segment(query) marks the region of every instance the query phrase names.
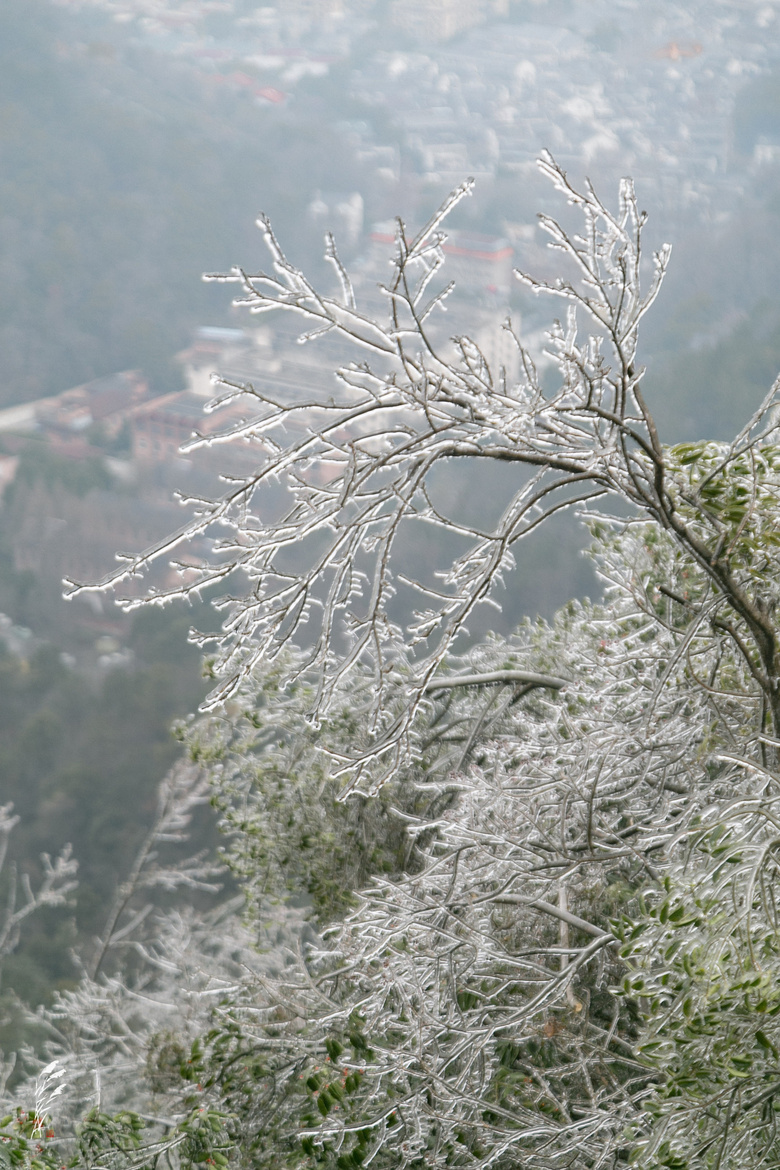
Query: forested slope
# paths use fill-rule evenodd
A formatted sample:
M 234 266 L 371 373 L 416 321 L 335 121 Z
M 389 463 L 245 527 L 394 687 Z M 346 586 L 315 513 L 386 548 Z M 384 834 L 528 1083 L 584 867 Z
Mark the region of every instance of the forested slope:
M 2 0 L 0 51 L 0 406 L 49 394 L 122 368 L 142 368 L 160 392 L 181 385 L 171 356 L 188 341 L 190 328 L 225 313 L 224 303 L 199 281 L 203 269 L 224 267 L 257 251 L 254 219 L 263 208 L 288 225 L 300 221 L 314 185 L 332 185 L 350 170 L 344 145 L 328 126 L 328 111 L 305 98 L 289 109 L 263 109 L 229 94 L 212 95 L 197 71 L 129 42 L 106 17 L 68 15 L 43 0 Z

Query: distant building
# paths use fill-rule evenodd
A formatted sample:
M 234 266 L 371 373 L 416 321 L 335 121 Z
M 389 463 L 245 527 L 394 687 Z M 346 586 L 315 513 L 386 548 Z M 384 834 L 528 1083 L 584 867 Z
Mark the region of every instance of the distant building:
M 508 299 L 512 278 L 513 248 L 507 238 L 460 231 L 450 231 L 442 250 L 447 258 L 446 271 L 449 279 L 454 279 L 460 290 L 476 294 L 487 293 L 504 301 Z
M 196 330 L 191 346 L 176 355 L 186 379 L 187 390 L 165 395 L 142 404 L 131 414 L 132 458 L 139 466 L 170 465 L 182 457 L 180 448 L 196 434 L 210 435 L 228 428 L 246 415 L 252 404 L 250 399 L 240 398 L 214 413 L 204 413 L 205 402 L 219 393 L 213 377 L 218 373 L 229 381 L 244 384 L 254 380 L 265 381 L 278 375 L 283 363 L 273 353 L 271 330 L 266 326 L 260 326 L 253 331 L 204 325 Z
M 163 465 L 170 466 L 186 456 L 179 449 L 197 434 L 208 436 L 227 430 L 258 410 L 248 409 L 247 399 L 240 399 L 225 406 L 215 413 L 204 414 L 204 396 L 185 390 L 160 397 L 144 404 L 132 415 L 132 458 L 137 466 Z M 240 472 L 234 453 L 233 459 L 236 470 Z
M 213 379 L 215 372 L 241 381 L 260 372 L 274 375 L 279 369 L 281 362 L 273 353 L 271 335 L 267 326 L 261 326 L 250 334 L 247 330 L 205 326 L 196 330 L 192 345 L 177 355 L 177 360 L 182 366 L 188 392 L 202 399 L 212 398 L 216 392 Z
M 458 366 L 463 361 L 456 339 L 467 338 L 476 345 L 489 368 L 495 388 L 500 388 L 503 374 L 510 389 L 518 383 L 521 372 L 521 356 L 516 339 L 520 338 L 521 318 L 517 312 L 511 315 L 512 332 L 505 327 L 510 319 L 510 310 L 508 304 L 480 305 L 458 296 L 457 291 L 449 301 L 447 313 L 437 314 L 428 319 L 426 334 L 442 358 Z
M 67 390 L 57 395 L 10 407 L 0 411 L 0 431 L 15 433 L 44 431 L 49 439 L 60 444 L 83 435 L 95 423 L 100 424 L 106 438 L 115 439 L 129 414 L 150 395 L 148 383 L 138 370 L 130 370 L 106 376 Z
M 209 436 L 228 431 L 252 414 L 245 399 L 227 405 L 213 414 L 203 414 L 204 399 L 185 390 L 156 399 L 139 410 L 132 419 L 132 459 L 137 469 L 185 467 L 192 463 L 203 470 L 222 466 L 225 456 L 221 450 L 215 456 L 206 448 L 186 454 L 180 448 L 196 435 Z M 250 445 L 235 439 L 230 458 L 233 473 L 237 475 L 248 473 L 257 465 L 257 451 Z
M 761 136 L 755 144 L 753 154 L 753 160 L 754 165 L 760 167 L 777 165 L 780 160 L 780 142 Z
M 180 447 L 192 437 L 194 432 L 203 429 L 203 398 L 185 391 L 162 396 L 147 404 L 145 408 L 136 412 L 132 420 L 132 456 L 134 461 L 141 465 L 172 463 L 181 458 Z
M 397 224 L 393 219 L 374 223 L 369 234 L 368 260 L 372 268 L 383 278 L 387 276 L 387 270 L 395 255 L 395 243 Z
M 393 24 L 421 40 L 445 41 L 459 33 L 482 23 L 491 16 L 504 16 L 508 12 L 509 0 L 393 0 L 391 7 L 391 17 Z
M 283 8 L 288 16 L 293 14 L 315 20 L 340 19 L 346 17 L 348 4 L 343 0 L 284 0 Z
M 65 391 L 54 397 L 40 400 L 34 404 L 37 428 L 53 435 L 63 438 L 86 432 L 93 424 L 99 424 L 108 439 L 116 437 L 129 413 L 149 396 L 148 382 L 138 370 L 130 370 L 106 376 Z
M 427 177 L 446 182 L 454 187 L 475 169 L 470 163 L 469 152 L 466 143 L 457 140 L 453 134 L 453 140 L 448 142 L 419 142 L 419 151 L 423 168 Z
M 701 55 L 703 48 L 702 44 L 698 42 L 688 41 L 681 42 L 675 41 L 671 41 L 666 44 L 656 51 L 655 56 L 659 58 L 665 58 L 675 62 L 685 58 L 692 58 Z
M 335 369 L 355 356 L 350 347 L 336 336 L 321 338 L 306 347 L 297 344 L 302 322 L 274 316 L 273 322 L 246 331 L 203 326 L 195 332 L 192 345 L 177 355 L 186 379 L 188 389 L 142 403 L 131 415 L 133 461 L 138 467 L 169 466 L 183 457 L 180 448 L 196 435 L 209 436 L 224 432 L 264 413 L 267 408 L 252 393 L 238 395 L 213 412 L 204 413 L 205 402 L 221 392 L 213 380 L 216 373 L 229 384 L 251 387 L 268 402 L 284 403 L 324 400 L 337 389 Z M 237 474 L 248 473 L 257 463 L 257 447 L 238 439 L 231 448 L 231 460 Z M 212 463 L 207 448 L 197 451 L 197 462 L 206 468 Z M 289 426 L 307 425 L 304 412 L 290 421 Z M 223 456 L 215 456 L 217 464 Z
M 474 332 L 474 340 L 485 358 L 495 381 L 498 382 L 503 370 L 508 386 L 516 384 L 520 376 L 521 363 L 520 354 L 515 338 L 505 325 L 509 313 L 501 317 L 496 315 L 481 322 Z M 516 315 L 513 323 L 515 331 L 519 331 L 520 323 L 519 315 Z
M 458 33 L 481 23 L 484 19 L 483 4 L 478 0 L 394 0 L 391 11 L 393 25 L 421 40 L 440 41 L 447 40 Z
M 331 231 L 334 235 L 338 247 L 340 243 L 352 248 L 357 245 L 363 232 L 364 216 L 364 202 L 361 194 L 357 191 L 349 193 L 318 192 L 308 206 L 308 214 L 311 221 L 324 231 Z
M 456 282 L 459 291 L 474 295 L 489 294 L 491 298 L 506 302 L 511 288 L 514 251 L 508 238 L 450 229 L 442 249 L 446 258 L 445 278 Z M 383 279 L 386 275 L 387 265 L 393 259 L 396 224 L 391 221 L 375 223 L 369 235 L 369 260 L 373 268 Z

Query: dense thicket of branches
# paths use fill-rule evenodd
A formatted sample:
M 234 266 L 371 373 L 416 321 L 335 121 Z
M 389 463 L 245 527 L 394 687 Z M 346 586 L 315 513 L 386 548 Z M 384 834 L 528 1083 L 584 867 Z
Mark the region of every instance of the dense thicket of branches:
M 134 948 L 130 973 L 94 969 L 49 1015 L 51 1047 L 72 1084 L 100 1058 L 104 1100 L 115 1118 L 89 1121 L 103 1143 L 93 1164 L 132 1165 L 162 1157 L 253 1165 L 532 1167 L 768 1167 L 778 1164 L 777 862 L 780 713 L 776 559 L 780 481 L 776 386 L 732 444 L 662 445 L 642 392 L 637 327 L 659 289 L 669 249 L 656 254 L 643 292 L 642 215 L 627 181 L 613 214 L 588 186 L 580 193 L 548 157 L 541 168 L 583 218 L 579 235 L 542 220 L 574 276 L 531 287 L 565 300 L 568 315 L 549 332 L 559 383 L 542 380 L 518 338 L 523 378 L 514 386 L 463 336 L 442 347 L 431 341 L 430 320 L 448 294 L 433 287 L 442 264 L 443 221 L 465 185 L 412 242 L 399 223 L 386 323 L 361 314 L 331 240 L 327 251 L 341 282 L 341 296 L 322 296 L 286 260 L 266 223 L 272 273 L 232 273 L 250 310 L 284 307 L 357 344 L 364 359 L 340 369 L 341 397 L 324 403 L 273 402 L 251 387 L 222 384 L 216 402 L 246 401 L 246 420 L 225 435 L 257 444 L 258 471 L 215 502 L 195 501 L 195 518 L 177 535 L 124 564 L 101 588 L 115 588 L 204 535 L 212 550 L 160 603 L 229 579 L 225 624 L 211 666 L 217 681 L 206 715 L 187 732 L 192 760 L 208 778 L 227 831 L 225 858 L 244 884 L 254 931 L 290 890 L 310 897 L 310 925 L 277 935 L 277 951 L 261 963 L 235 917 L 207 930 L 134 910 L 132 884 L 103 944 Z M 589 509 L 594 557 L 606 590 L 603 604 L 571 603 L 552 624 L 528 624 L 512 639 L 461 649 L 469 618 L 510 565 L 513 548 L 561 508 Z M 495 460 L 517 467 L 516 489 L 493 527 L 478 529 L 443 511 L 431 486 L 438 463 L 450 459 Z M 458 532 L 464 553 L 420 582 L 398 581 L 394 554 L 411 522 Z M 405 626 L 395 616 L 393 596 L 401 587 L 417 594 L 416 612 Z M 57 1130 L 41 1156 L 56 1157 Z M 82 1127 L 77 1158 L 89 1162 Z M 195 1123 L 210 1117 L 208 1143 Z

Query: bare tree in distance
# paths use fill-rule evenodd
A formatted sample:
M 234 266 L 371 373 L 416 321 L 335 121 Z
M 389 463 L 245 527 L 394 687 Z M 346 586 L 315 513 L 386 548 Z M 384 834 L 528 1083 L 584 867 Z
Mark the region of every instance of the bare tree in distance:
M 24 921 L 45 906 L 58 906 L 66 904 L 78 885 L 77 877 L 78 863 L 72 856 L 71 845 L 66 845 L 54 860 L 46 852 L 41 855 L 41 877 L 35 889 L 27 873 L 18 874 L 15 863 L 9 864 L 6 874 L 5 904 L 0 914 L 0 970 L 2 965 L 2 960 L 14 951 L 19 942 Z M 0 807 L 0 876 L 6 865 L 11 834 L 18 824 L 21 817 L 13 813 L 13 805 L 9 803 Z
M 464 182 L 411 241 L 398 220 L 392 280 L 382 288 L 389 312 L 382 324 L 361 312 L 330 235 L 326 255 L 338 276 L 340 295 L 322 296 L 286 258 L 266 218 L 259 220 L 272 261 L 271 273 L 235 270 L 206 278 L 240 285 L 237 303 L 255 314 L 280 308 L 302 315 L 312 326 L 302 341 L 332 332 L 353 343 L 360 358 L 338 370 L 340 392 L 328 401 L 279 402 L 251 385 L 218 380 L 219 392 L 207 410 L 241 399 L 247 404 L 246 419 L 215 436 L 195 436 L 184 450 L 240 439 L 256 444 L 259 470 L 248 478 L 232 479 L 220 500 L 183 499 L 195 513 L 178 532 L 138 556 L 122 556 L 120 567 L 96 585 L 67 582 L 68 594 L 119 589 L 207 533 L 213 540 L 213 554 L 196 569 L 182 563 L 180 585 L 121 599 L 126 608 L 196 596 L 221 582 L 236 590 L 214 603 L 227 616 L 216 640 L 215 687 L 204 706 L 214 708 L 237 694 L 244 681 L 298 638 L 310 648 L 295 671 L 316 671 L 319 681 L 310 716 L 315 722 L 326 715 L 339 687 L 354 672 L 370 667 L 365 709 L 371 739 L 357 751 L 334 752 L 335 770 L 349 776 L 344 793 L 359 785 L 373 792 L 414 753 L 409 729 L 478 604 L 489 600 L 512 562 L 514 548 L 561 509 L 584 509 L 609 498 L 638 518 L 657 522 L 708 581 L 708 594 L 689 616 L 734 646 L 753 679 L 762 725 L 780 735 L 780 678 L 773 578 L 768 561 L 753 554 L 777 533 L 767 503 L 776 501 L 773 467 L 761 454 L 773 433 L 778 384 L 732 444 L 665 449 L 644 398 L 637 346 L 639 324 L 659 292 L 671 251 L 667 245 L 654 254 L 646 290 L 641 238 L 647 216 L 638 207 L 631 180 L 621 181 L 617 213 L 608 209 L 588 182 L 578 191 L 548 154 L 539 167 L 582 218 L 580 233 L 570 233 L 545 214 L 540 223 L 574 274 L 548 282 L 517 272 L 529 289 L 564 300 L 567 313 L 549 331 L 549 350 L 560 374 L 557 386 L 545 389 L 530 354 L 507 320 L 521 359 L 521 378 L 511 385 L 504 370 L 491 370 L 473 340 L 455 337 L 455 354 L 445 354 L 430 341 L 430 315 L 445 307 L 452 285 L 435 287 L 443 265 L 444 221 L 474 185 Z M 430 490 L 434 471 L 452 459 L 517 464 L 517 488 L 494 526 L 480 529 L 443 512 Z M 407 581 L 392 568 L 409 520 L 456 534 L 466 542 L 466 550 L 427 580 Z M 403 628 L 392 618 L 392 600 L 400 585 L 416 593 L 414 616 Z M 269 519 L 265 500 L 281 483 L 292 501 L 281 516 Z M 552 678 L 528 678 L 528 686 L 559 686 L 567 680 Z

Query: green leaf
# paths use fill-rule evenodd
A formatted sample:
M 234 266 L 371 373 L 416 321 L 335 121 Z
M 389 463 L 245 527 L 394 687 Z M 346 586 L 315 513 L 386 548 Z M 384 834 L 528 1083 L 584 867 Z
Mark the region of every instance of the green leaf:
M 325 1041 L 325 1048 L 328 1055 L 332 1061 L 336 1061 L 343 1051 L 343 1047 L 337 1040 L 330 1038 Z

